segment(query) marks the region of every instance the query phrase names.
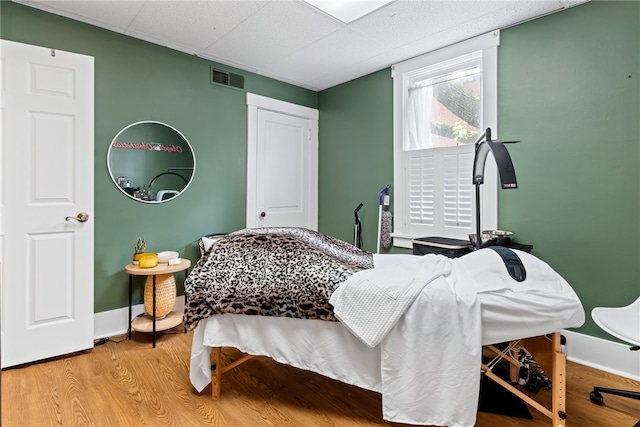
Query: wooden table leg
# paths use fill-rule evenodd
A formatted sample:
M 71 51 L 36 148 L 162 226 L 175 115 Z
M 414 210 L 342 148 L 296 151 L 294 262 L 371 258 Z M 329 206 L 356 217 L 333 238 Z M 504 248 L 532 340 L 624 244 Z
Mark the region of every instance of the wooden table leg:
M 153 294 L 152 298 L 153 302 L 152 307 L 153 307 L 152 311 L 153 325 L 153 348 L 156 348 L 156 275 L 153 275 Z
M 128 320 L 129 318 L 128 333 L 128 339 L 131 340 L 132 332 L 132 276 L 133 275 L 129 274 L 129 313 Z

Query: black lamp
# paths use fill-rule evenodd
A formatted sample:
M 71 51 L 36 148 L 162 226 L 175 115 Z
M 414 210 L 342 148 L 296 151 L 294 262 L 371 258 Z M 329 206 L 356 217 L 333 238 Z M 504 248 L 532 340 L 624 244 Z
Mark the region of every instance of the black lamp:
M 515 143 L 519 141 L 507 141 L 503 142 L 491 139 L 491 129 L 487 128 L 479 138 L 475 141 L 475 153 L 473 171 L 473 184 L 475 185 L 476 207 L 476 249 L 481 249 L 480 198 L 480 185 L 484 183 L 484 172 L 487 155 L 491 151 L 496 162 L 500 177 L 501 185 L 501 189 L 513 189 L 517 188 L 517 184 L 514 167 L 509 153 L 503 144 L 510 143 Z

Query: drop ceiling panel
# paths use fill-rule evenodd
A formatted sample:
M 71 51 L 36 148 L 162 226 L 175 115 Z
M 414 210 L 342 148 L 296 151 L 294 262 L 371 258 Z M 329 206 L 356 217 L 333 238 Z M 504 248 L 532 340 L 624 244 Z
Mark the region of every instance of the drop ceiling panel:
M 490 2 L 480 5 L 478 3 L 458 1 L 454 2 L 432 1 L 398 1 L 362 20 L 356 22 L 350 26 L 355 32 L 368 35 L 381 43 L 384 50 L 390 49 L 408 44 L 418 39 L 444 31 L 454 31 L 455 26 L 472 18 L 479 12 L 488 9 L 495 9 L 496 2 Z
M 166 41 L 174 45 L 183 46 L 193 52 L 199 52 L 203 50 L 254 14 L 269 2 L 263 1 L 202 1 L 198 2 L 184 1 L 155 1 L 146 3 L 129 28 L 129 33 L 134 36 Z
M 286 1 L 271 1 L 270 3 L 209 47 L 205 52 L 208 55 L 230 59 L 237 63 L 243 64 L 252 68 L 259 69 L 305 47 L 330 34 L 341 29 L 342 25 L 311 8 L 298 2 Z
M 316 79 L 326 74 L 328 70 L 333 70 L 343 68 L 348 68 L 353 64 L 377 55 L 378 44 L 374 41 L 353 33 L 350 29 L 345 28 L 321 39 L 304 49 L 300 50 L 265 68 L 270 73 L 294 79 L 304 76 L 305 81 Z M 343 47 L 336 50 L 336 46 Z
M 50 0 L 25 0 L 16 2 L 29 6 L 35 7 L 46 11 L 100 27 L 119 32 L 124 33 L 146 1 L 132 1 L 122 2 L 91 0 L 80 1 Z

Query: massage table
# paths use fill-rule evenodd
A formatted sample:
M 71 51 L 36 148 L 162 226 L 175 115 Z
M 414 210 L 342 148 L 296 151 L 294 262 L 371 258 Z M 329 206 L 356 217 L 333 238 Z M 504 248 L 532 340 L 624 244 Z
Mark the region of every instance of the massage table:
M 466 259 L 467 267 L 447 270 L 450 260 L 438 255 L 427 255 L 435 260 L 411 255 L 372 255 L 373 268 L 365 268 L 352 274 L 338 286 L 331 297 L 338 311 L 345 309 L 345 305 L 333 299 L 360 278 L 367 286 L 382 287 L 389 277 L 397 277 L 400 271 L 438 271 L 437 263 L 448 274 L 436 274 L 410 296 L 399 314 L 384 313 L 384 318 L 394 317 L 393 321 L 367 336 L 370 331 L 359 331 L 357 321 L 352 323 L 347 312 L 340 321 L 238 313 L 212 314 L 196 320 L 189 316 L 189 286 L 185 285 L 187 291 L 186 324 L 194 330 L 191 354 L 190 380 L 196 390 L 201 391 L 211 382 L 214 401 L 221 397 L 221 376 L 255 356 L 267 356 L 278 362 L 317 373 L 342 382 L 381 393 L 383 398 L 383 418 L 388 421 L 416 424 L 451 425 L 474 425 L 481 372 L 549 418 L 554 426 L 565 426 L 565 358 L 560 341 L 561 329 L 580 326 L 584 321 L 584 310 L 573 289 L 556 273 L 534 256 L 516 251 L 528 269 L 530 282 L 514 283 L 501 272 L 505 265 L 495 263 L 487 270 L 486 263 L 493 255 L 480 251 Z M 500 361 L 509 361 L 515 373 L 520 366 L 517 356 L 518 350 L 525 347 L 519 340 L 538 336 L 545 354 L 535 357 L 550 363 L 544 365 L 552 390 L 551 408 L 547 408 L 515 386 L 494 374 L 492 368 Z M 233 347 L 245 353 L 243 357 L 223 367 L 221 353 L 223 347 Z M 542 271 L 553 276 L 553 284 L 548 286 L 535 281 L 535 275 Z M 451 399 L 444 391 L 452 383 L 464 383 L 464 389 L 452 389 L 458 399 Z M 396 378 L 418 377 L 418 384 L 409 382 L 395 385 Z M 496 277 L 498 284 L 476 284 L 477 280 Z M 447 352 L 442 343 L 460 342 Z M 472 281 L 474 291 L 468 294 L 464 288 Z M 491 362 L 482 362 L 486 354 L 495 357 Z M 355 301 L 360 302 L 367 299 L 355 293 Z M 461 300 L 466 308 L 455 314 Z M 448 327 L 452 330 L 443 337 L 438 335 Z M 451 284 L 457 281 L 462 285 L 452 290 Z M 383 294 L 398 291 L 386 289 Z

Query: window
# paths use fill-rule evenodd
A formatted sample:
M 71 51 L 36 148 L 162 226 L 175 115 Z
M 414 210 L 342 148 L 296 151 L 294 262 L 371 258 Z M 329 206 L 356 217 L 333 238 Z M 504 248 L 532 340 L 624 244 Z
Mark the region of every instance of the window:
M 474 155 L 474 142 L 487 126 L 496 129 L 497 115 L 497 47 L 499 43 L 499 32 L 493 32 L 398 64 L 393 67 L 394 105 L 394 245 L 411 248 L 413 237 L 436 236 L 466 239 L 475 231 L 475 190 L 471 180 Z M 481 199 L 482 229 L 497 228 L 497 176 L 494 163 L 488 161 L 485 173 L 485 184 L 481 186 Z

